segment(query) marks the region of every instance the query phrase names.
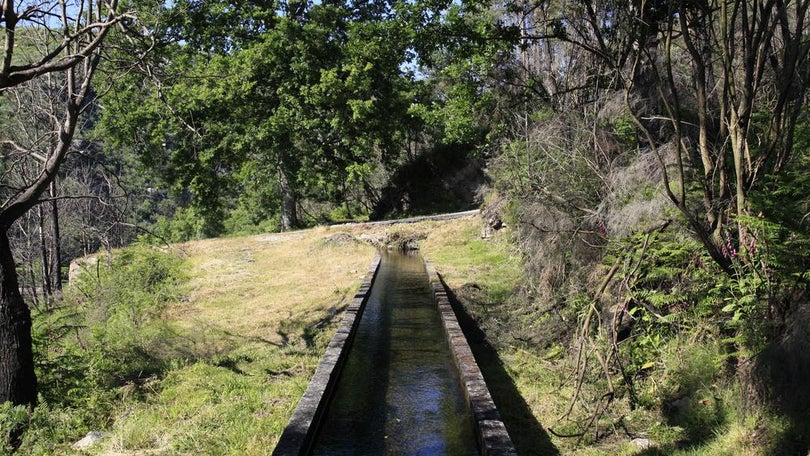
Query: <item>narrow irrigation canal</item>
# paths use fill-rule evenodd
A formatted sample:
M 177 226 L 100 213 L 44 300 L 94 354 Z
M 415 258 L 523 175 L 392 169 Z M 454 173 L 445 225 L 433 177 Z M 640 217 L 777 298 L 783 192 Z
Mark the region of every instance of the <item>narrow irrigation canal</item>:
M 478 455 L 473 419 L 465 398 L 432 294 L 422 258 L 415 254 L 382 253 L 382 262 L 341 375 L 317 434 L 312 455 Z

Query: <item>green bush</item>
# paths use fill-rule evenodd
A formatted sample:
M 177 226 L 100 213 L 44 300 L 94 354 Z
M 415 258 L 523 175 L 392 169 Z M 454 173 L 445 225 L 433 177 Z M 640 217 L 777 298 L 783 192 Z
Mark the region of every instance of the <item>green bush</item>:
M 100 277 L 90 278 L 86 276 L 80 279 L 91 304 L 87 306 L 86 323 L 92 339 L 100 346 L 100 355 L 91 367 L 106 372 L 112 367 L 118 374 L 114 382 L 160 370 L 159 349 L 171 333 L 160 318 L 161 313 L 169 302 L 179 299 L 181 285 L 184 279 L 182 272 L 182 262 L 173 256 L 152 248 L 136 247 L 118 252 Z
M 267 219 L 261 219 L 257 218 L 255 213 L 251 212 L 250 209 L 240 205 L 233 210 L 229 212 L 227 217 L 223 223 L 225 231 L 228 235 L 247 235 L 279 231 L 280 223 L 280 218 L 278 214 L 273 214 Z
M 168 242 L 183 242 L 192 240 L 205 238 L 210 230 L 205 218 L 193 207 L 178 208 L 171 218 L 164 216 L 159 216 L 156 223 L 151 229 L 151 233 L 140 237 L 141 242 L 157 244 L 162 244 Z
M 51 309 L 35 314 L 33 330 L 41 402 L 33 413 L 24 417 L 28 426 L 19 451 L 25 454 L 53 454 L 55 445 L 80 439 L 87 431 L 107 428 L 112 421 L 125 390 L 144 382 L 145 377 L 160 375 L 171 361 L 161 352 L 167 338 L 171 338 L 171 333 L 160 317 L 167 304 L 179 298 L 184 280 L 183 262 L 169 253 L 146 247 L 133 247 L 114 253 L 111 262 L 103 258 L 97 268 L 92 268 L 73 280 L 65 291 L 64 298 Z M 20 410 L 6 406 L 0 412 L 0 444 L 10 447 L 11 443 L 6 428 L 22 419 Z
M 14 434 L 21 428 L 27 425 L 29 418 L 29 410 L 27 406 L 13 406 L 10 401 L 0 405 L 0 440 L 0 454 L 9 454 L 13 452 L 12 442 L 15 438 Z

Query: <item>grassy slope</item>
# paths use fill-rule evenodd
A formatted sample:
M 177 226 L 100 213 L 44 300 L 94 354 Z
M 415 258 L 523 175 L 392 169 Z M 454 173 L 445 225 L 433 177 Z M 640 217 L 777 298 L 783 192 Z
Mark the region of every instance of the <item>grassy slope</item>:
M 176 345 L 182 347 L 177 367 L 155 386 L 145 402 L 124 400 L 122 416 L 115 424 L 112 437 L 96 452 L 112 455 L 163 454 L 201 454 L 264 455 L 273 447 L 313 372 L 347 297 L 352 295 L 373 258 L 374 249 L 364 244 L 323 244 L 322 239 L 330 234 L 328 230 L 317 229 L 298 233 L 200 241 L 178 246 L 178 252 L 187 257 L 191 271 L 186 298 L 169 309 L 165 316 L 176 330 Z
M 424 255 L 430 259 L 452 287 L 474 282 L 497 295 L 507 295 L 517 284 L 520 263 L 511 255 L 505 238 L 489 241 L 480 240 L 480 220 L 475 216 L 459 220 L 390 225 L 361 225 L 315 229 L 300 232 L 193 242 L 176 247 L 190 265 L 190 279 L 185 299 L 169 308 L 165 315 L 177 332 L 177 344 L 188 357 L 156 385 L 146 401 L 125 401 L 123 417 L 116 422 L 112 436 L 96 453 L 110 455 L 163 454 L 266 454 L 277 440 L 332 335 L 346 299 L 353 294 L 376 251 L 367 243 L 349 242 L 336 234 L 347 232 L 356 238 L 364 235 L 374 239 L 417 238 Z
M 176 366 L 164 379 L 148 386 L 145 400 L 122 397 L 121 414 L 113 426 L 112 437 L 93 451 L 98 454 L 115 455 L 178 454 L 209 454 L 256 455 L 269 453 L 307 384 L 335 328 L 346 299 L 352 295 L 375 252 L 369 244 L 347 241 L 339 232 L 376 239 L 418 237 L 423 255 L 429 259 L 472 314 L 467 323 L 473 331 L 468 335 L 511 435 L 522 455 L 673 454 L 635 450 L 625 439 L 603 442 L 599 447 L 575 446 L 572 439 L 555 438 L 546 431 L 566 407 L 571 396 L 571 382 L 561 369 L 564 357 L 552 357 L 500 340 L 487 341 L 471 321 L 476 319 L 496 328 L 500 317 L 520 306 L 506 306 L 521 279 L 520 260 L 509 245 L 507 229 L 487 241 L 480 238 L 481 219 L 469 217 L 459 220 L 396 225 L 361 225 L 315 229 L 287 234 L 201 241 L 178 246 L 191 267 L 187 298 L 171 307 L 166 315 L 177 333 L 177 343 L 187 355 L 177 357 Z M 707 451 L 685 452 L 679 454 L 734 454 L 740 447 L 733 432 Z M 508 327 L 489 335 L 508 334 Z

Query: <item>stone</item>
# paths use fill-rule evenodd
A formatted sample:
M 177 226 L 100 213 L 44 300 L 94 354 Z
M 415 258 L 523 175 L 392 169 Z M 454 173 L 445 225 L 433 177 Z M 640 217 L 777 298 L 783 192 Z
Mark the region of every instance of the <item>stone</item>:
M 91 271 L 96 268 L 99 262 L 99 258 L 96 256 L 88 256 L 80 258 L 71 261 L 69 266 L 68 279 L 69 282 L 73 282 L 79 275 L 86 271 Z
M 72 445 L 73 449 L 83 450 L 91 447 L 104 438 L 109 434 L 105 432 L 95 431 L 89 431 L 86 436 Z
M 635 438 L 630 442 L 634 445 L 639 449 L 649 449 L 655 446 L 655 444 L 652 440 L 644 438 Z
M 322 244 L 325 246 L 333 245 L 338 246 L 343 246 L 351 244 L 357 242 L 363 242 L 350 234 L 345 232 L 339 232 L 334 234 L 333 234 L 322 240 Z

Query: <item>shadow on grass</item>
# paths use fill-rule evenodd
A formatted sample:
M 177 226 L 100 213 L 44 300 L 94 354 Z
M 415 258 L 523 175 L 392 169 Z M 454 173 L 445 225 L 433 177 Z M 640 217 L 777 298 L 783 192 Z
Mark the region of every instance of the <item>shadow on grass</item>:
M 440 275 L 441 281 L 448 293 L 448 297 L 460 325 L 478 363 L 494 401 L 518 453 L 523 456 L 535 455 L 540 456 L 557 456 L 561 453 L 552 443 L 548 434 L 535 417 L 513 381 L 506 371 L 500 358 L 494 349 L 486 340 L 485 335 L 473 318 L 466 312 L 455 293 L 444 281 Z
M 772 342 L 758 355 L 753 364 L 748 383 L 749 389 L 745 393 L 749 399 L 759 402 L 786 420 L 785 427 L 772 444 L 774 454 L 789 456 L 805 456 L 810 454 L 810 305 L 804 304 L 799 310 L 793 314 L 784 335 Z

